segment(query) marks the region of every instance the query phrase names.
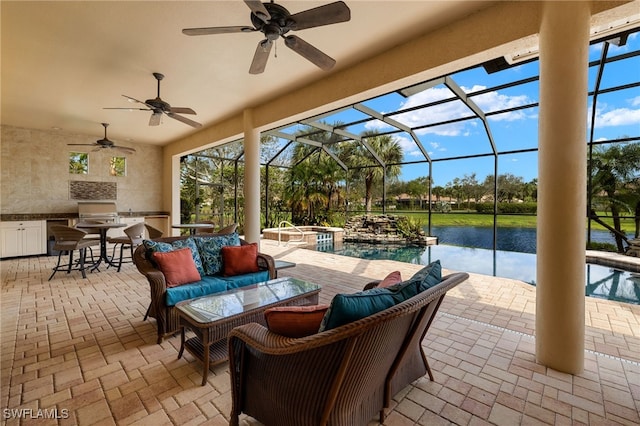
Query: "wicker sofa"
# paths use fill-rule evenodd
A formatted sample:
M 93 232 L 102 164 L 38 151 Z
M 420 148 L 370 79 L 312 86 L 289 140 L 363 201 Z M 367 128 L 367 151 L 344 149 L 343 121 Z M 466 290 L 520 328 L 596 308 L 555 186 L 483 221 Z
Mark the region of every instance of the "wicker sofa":
M 200 281 L 172 288 L 167 286 L 167 281 L 164 274 L 152 260 L 153 245 L 160 243 L 176 248 L 188 247 L 202 255 L 202 259 L 217 257 L 219 261 L 221 247 L 228 245 L 249 245 L 235 233 L 230 235 L 201 235 L 159 238 L 151 241 L 145 240 L 134 252 L 133 260 L 139 272 L 147 278 L 150 286 L 150 297 L 151 301 L 147 315 L 156 319 L 157 327 L 157 342 L 161 343 L 164 338 L 172 335 L 179 331 L 178 320 L 178 314 L 174 306 L 178 301 L 253 284 L 275 278 L 276 274 L 273 258 L 267 254 L 257 253 L 258 272 L 228 277 L 223 275 L 220 271 L 212 274 L 210 270 L 202 276 Z
M 378 413 L 382 424 L 393 396 L 409 384 L 428 373 L 433 378 L 421 345 L 446 292 L 468 278 L 467 273 L 454 273 L 444 277 L 441 282 L 385 310 L 344 325 L 302 338 L 290 338 L 279 335 L 256 323 L 249 324 L 235 328 L 230 334 L 228 339 L 232 396 L 231 425 L 238 425 L 239 415 L 244 413 L 267 425 L 291 426 L 316 425 L 367 425 Z

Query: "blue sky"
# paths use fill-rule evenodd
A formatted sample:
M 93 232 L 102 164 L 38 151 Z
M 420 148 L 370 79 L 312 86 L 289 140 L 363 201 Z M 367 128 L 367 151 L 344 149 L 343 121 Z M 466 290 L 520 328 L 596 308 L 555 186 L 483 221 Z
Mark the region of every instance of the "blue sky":
M 427 108 L 418 108 L 426 104 L 454 97 L 452 91 L 443 83 L 406 97 L 395 92 L 362 102 L 364 106 L 382 114 L 395 113 L 391 118 L 412 129 L 433 162 L 434 185 L 443 186 L 454 179 L 474 174 L 479 182 L 495 172 L 493 155 L 463 160 L 437 161 L 448 158 L 473 155 L 492 154 L 492 149 L 483 123 L 479 118 L 433 127 L 419 127 L 454 119 L 473 116 L 473 112 L 461 101 L 446 102 Z M 537 76 L 539 71 L 537 60 L 488 75 L 482 66 L 456 73 L 451 78 L 485 114 L 538 102 L 539 92 L 538 81 L 473 95 L 486 89 Z M 640 136 L 640 87 L 599 94 L 597 101 L 594 140 L 599 141 Z M 489 128 L 498 152 L 505 152 L 537 148 L 538 134 L 538 107 L 524 109 L 488 116 Z M 604 89 L 640 82 L 640 56 L 606 64 L 600 88 Z M 351 126 L 345 129 L 356 136 L 367 130 L 391 131 L 397 128 L 378 120 L 371 120 L 369 116 L 352 107 L 314 119 L 325 123 L 340 124 L 369 119 L 366 123 Z M 499 157 L 498 174 L 508 173 L 521 177 L 527 182 L 537 178 L 537 152 L 503 155 Z M 424 156 L 408 132 L 393 134 L 403 149 L 405 162 L 425 161 Z M 640 50 L 640 35 L 633 33 L 622 48 L 610 44 L 607 57 L 611 58 L 624 53 Z M 407 181 L 428 175 L 428 164 L 403 165 L 400 179 Z M 598 61 L 602 55 L 603 43 L 590 46 L 589 61 Z M 589 72 L 589 92 L 595 88 L 598 67 L 590 67 Z M 302 124 L 294 124 L 280 131 L 294 136 L 298 130 L 307 128 Z M 585 124 L 590 123 L 593 100 L 590 96 L 585 112 Z M 281 146 L 288 142 L 282 139 Z M 587 139 L 591 132 L 587 128 Z
M 482 122 L 478 119 L 419 130 L 415 132 L 433 160 L 457 156 L 490 153 L 491 147 Z M 635 88 L 598 96 L 594 140 L 607 140 L 627 136 L 640 136 L 640 89 Z M 506 151 L 535 148 L 537 144 L 538 108 L 530 108 L 489 117 L 489 126 L 498 151 Z M 488 75 L 483 68 L 476 68 L 452 75 L 452 79 L 468 94 L 510 82 L 538 75 L 538 61 Z M 486 113 L 538 102 L 538 81 L 473 97 L 472 100 Z M 363 104 L 381 112 L 399 111 L 453 96 L 451 91 L 442 84 L 405 98 L 395 93 L 368 101 Z M 489 174 L 493 174 L 493 157 L 465 160 L 433 162 L 435 185 L 444 185 L 454 178 L 475 173 L 478 180 L 482 180 Z M 412 128 L 426 124 L 468 116 L 472 114 L 462 102 L 451 102 L 429 108 L 398 114 L 394 119 Z M 607 65 L 601 84 L 601 89 L 640 81 L 640 58 L 635 57 Z M 511 173 L 528 181 L 537 177 L 537 155 L 533 153 L 506 155 L 499 160 L 498 174 Z M 405 152 L 405 161 L 416 161 L 424 158 L 409 135 L 405 133 L 396 135 Z M 610 44 L 608 57 L 640 49 L 640 38 L 636 32 L 628 40 L 625 46 L 619 47 Z M 426 166 L 404 166 L 402 180 L 410 180 L 425 175 Z M 365 129 L 391 130 L 391 126 L 380 121 L 368 122 Z M 602 44 L 590 47 L 590 61 L 599 60 L 602 52 Z M 589 72 L 589 91 L 595 87 L 597 69 L 593 66 Z M 589 104 L 584 117 L 590 118 L 593 99 L 589 96 Z M 349 129 L 355 133 L 362 129 Z

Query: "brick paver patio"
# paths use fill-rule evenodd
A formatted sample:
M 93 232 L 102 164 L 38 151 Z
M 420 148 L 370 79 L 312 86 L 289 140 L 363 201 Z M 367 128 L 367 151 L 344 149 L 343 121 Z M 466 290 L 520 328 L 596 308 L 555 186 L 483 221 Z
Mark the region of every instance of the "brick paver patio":
M 205 386 L 201 386 L 201 365 L 188 354 L 178 361 L 179 336 L 156 345 L 154 320 L 142 321 L 149 302 L 148 284 L 131 263 L 124 266 L 119 274 L 112 269 L 90 274 L 83 280 L 78 272 L 57 275 L 51 282 L 46 281 L 56 258 L 44 256 L 0 261 L 2 282 L 1 299 L 1 416 L 6 425 L 100 425 L 227 424 L 230 406 L 227 364 L 214 367 Z M 435 383 L 423 377 L 396 396 L 395 405 L 385 425 L 578 424 L 640 424 L 640 306 L 587 298 L 585 371 L 576 377 L 555 371 L 535 363 L 535 288 L 518 281 L 472 274 L 470 279 L 449 293 L 423 344 L 435 376 Z M 410 277 L 421 266 L 384 260 L 371 261 L 277 245 L 274 241 L 262 241 L 261 250 L 283 260 L 295 262 L 298 266 L 279 272 L 322 284 L 321 302 L 328 303 L 336 292 L 355 292 L 370 280 L 380 278 L 393 270 L 401 270 L 403 277 Z M 257 424 L 252 419 L 243 417 L 243 424 Z

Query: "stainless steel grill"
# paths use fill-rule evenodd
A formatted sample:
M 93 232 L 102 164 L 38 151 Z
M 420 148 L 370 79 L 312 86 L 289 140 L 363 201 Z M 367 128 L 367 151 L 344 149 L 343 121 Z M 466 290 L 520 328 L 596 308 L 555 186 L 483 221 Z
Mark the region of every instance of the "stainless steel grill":
M 85 220 L 93 220 L 108 223 L 120 223 L 120 218 L 117 211 L 117 207 L 115 202 L 97 202 L 93 201 L 91 202 L 78 202 L 78 214 L 80 221 Z

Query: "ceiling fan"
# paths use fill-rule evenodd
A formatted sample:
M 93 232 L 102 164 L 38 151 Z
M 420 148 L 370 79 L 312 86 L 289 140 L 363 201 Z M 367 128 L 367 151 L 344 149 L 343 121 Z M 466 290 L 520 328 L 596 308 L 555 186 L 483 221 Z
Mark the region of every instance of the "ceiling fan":
M 107 138 L 107 127 L 110 125 L 107 123 L 101 123 L 104 128 L 104 138 L 98 140 L 92 144 L 67 144 L 70 146 L 92 146 L 96 148 L 91 151 L 97 151 L 103 149 L 114 149 L 120 151 L 124 153 L 132 154 L 137 151 L 133 148 L 126 147 L 115 145 L 115 143 Z
M 121 95 L 131 102 L 135 102 L 146 106 L 146 108 L 103 108 L 106 109 L 114 109 L 137 110 L 152 111 L 149 123 L 150 126 L 155 126 L 159 125 L 163 114 L 196 128 L 202 127 L 202 124 L 177 114 L 197 114 L 193 109 L 185 107 L 173 107 L 168 103 L 164 101 L 160 98 L 160 83 L 164 76 L 162 73 L 153 73 L 153 75 L 157 81 L 157 97 L 154 99 L 149 99 L 143 102 L 141 101 L 126 95 Z
M 260 31 L 267 37 L 258 43 L 249 71 L 252 74 L 258 74 L 264 71 L 273 44 L 281 36 L 284 40 L 285 45 L 323 70 L 330 70 L 335 64 L 335 60 L 302 39 L 294 35 L 285 35 L 290 31 L 295 31 L 348 21 L 350 20 L 350 10 L 344 2 L 339 1 L 303 11 L 292 15 L 287 9 L 273 2 L 265 3 L 255 0 L 244 0 L 245 4 L 251 9 L 250 19 L 253 26 L 232 26 L 182 29 L 183 33 L 190 36 Z

